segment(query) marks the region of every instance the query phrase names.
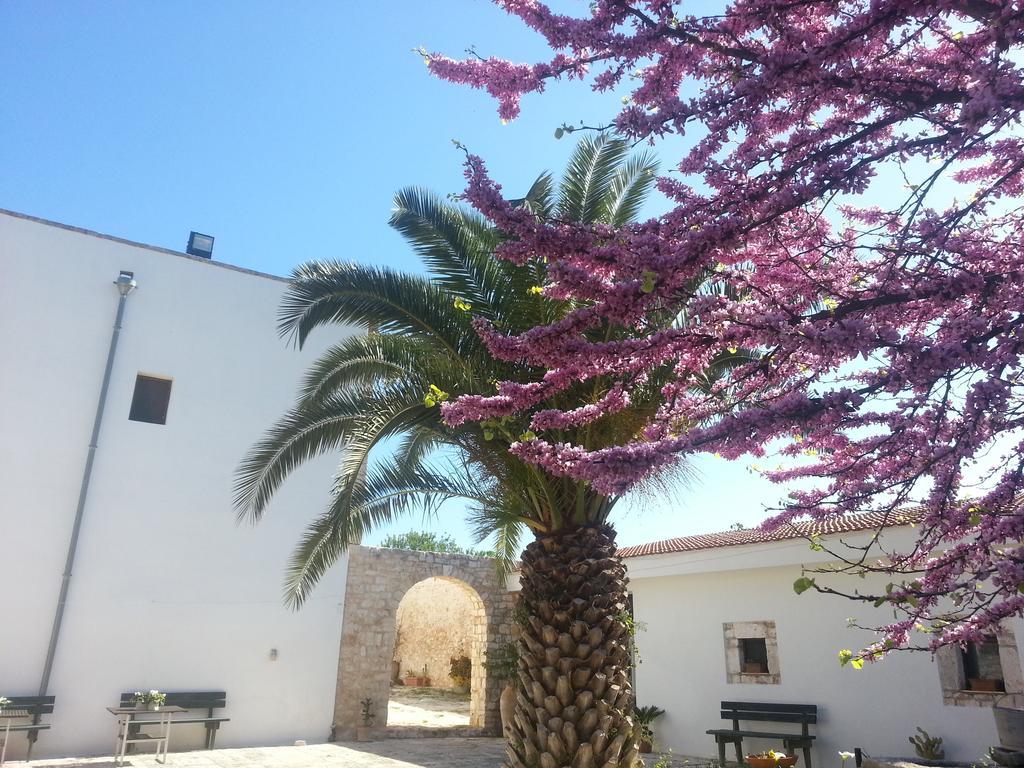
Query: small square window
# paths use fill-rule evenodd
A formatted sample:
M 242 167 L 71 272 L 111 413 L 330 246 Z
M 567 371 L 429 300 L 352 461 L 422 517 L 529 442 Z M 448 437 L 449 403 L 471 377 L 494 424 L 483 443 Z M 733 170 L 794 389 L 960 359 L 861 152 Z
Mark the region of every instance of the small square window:
M 723 623 L 723 630 L 725 645 L 726 683 L 734 684 L 780 685 L 781 681 L 778 641 L 775 622 L 771 620 L 731 622 Z
M 740 638 L 740 651 L 741 671 L 746 674 L 769 674 L 767 646 L 765 638 Z
M 167 379 L 141 375 L 137 376 L 129 417 L 130 420 L 156 424 L 166 424 L 166 420 L 172 381 Z
M 938 649 L 936 659 L 944 703 L 948 705 L 976 707 L 1007 706 L 1016 709 L 1024 709 L 1024 683 L 1015 635 L 1009 627 L 1003 627 L 993 636 L 966 643 L 963 648 L 951 645 Z

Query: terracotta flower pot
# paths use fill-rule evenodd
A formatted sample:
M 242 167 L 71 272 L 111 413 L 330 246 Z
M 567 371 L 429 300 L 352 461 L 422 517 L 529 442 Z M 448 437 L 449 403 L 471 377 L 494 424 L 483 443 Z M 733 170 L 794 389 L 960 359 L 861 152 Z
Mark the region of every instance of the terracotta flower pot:
M 357 726 L 356 731 L 356 740 L 359 742 L 367 742 L 371 741 L 370 728 L 371 727 L 363 725 L 361 726 Z
M 968 687 L 970 691 L 987 692 L 999 692 L 1003 690 L 1002 680 L 991 678 L 970 678 L 968 681 Z
M 764 757 L 760 757 L 752 755 L 746 755 L 745 762 L 752 768 L 788 768 L 792 768 L 797 762 L 797 756 L 789 756 L 780 758 Z
M 502 728 L 502 733 L 504 734 L 513 721 L 516 707 L 516 687 L 511 681 L 505 685 L 499 699 L 499 709 Z
M 405 676 L 402 680 L 404 686 L 409 687 L 414 687 L 419 685 L 420 677 L 410 676 Z

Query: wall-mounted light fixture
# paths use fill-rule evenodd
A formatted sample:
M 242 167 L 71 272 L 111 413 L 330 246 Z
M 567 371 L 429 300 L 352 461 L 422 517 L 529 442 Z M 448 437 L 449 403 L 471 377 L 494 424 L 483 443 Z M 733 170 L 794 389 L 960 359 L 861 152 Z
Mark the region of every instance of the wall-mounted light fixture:
M 214 237 L 212 236 L 192 231 L 189 237 L 186 252 L 190 255 L 208 259 L 212 258 L 212 254 L 214 243 Z
M 126 296 L 130 293 L 138 286 L 132 271 L 121 270 L 117 278 L 114 283 L 122 296 Z

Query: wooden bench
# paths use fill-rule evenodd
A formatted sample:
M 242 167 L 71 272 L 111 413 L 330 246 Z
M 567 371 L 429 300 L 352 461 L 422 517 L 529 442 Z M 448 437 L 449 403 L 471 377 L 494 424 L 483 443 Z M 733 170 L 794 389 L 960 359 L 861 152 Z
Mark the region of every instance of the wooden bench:
M 176 706 L 192 710 L 206 710 L 205 715 L 192 715 L 172 720 L 174 724 L 204 724 L 206 728 L 205 749 L 213 749 L 217 732 L 221 723 L 230 721 L 229 717 L 215 716 L 214 710 L 226 707 L 226 691 L 190 691 L 188 692 L 167 692 L 165 705 Z M 129 707 L 134 705 L 134 692 L 121 693 L 120 706 Z M 150 725 L 159 725 L 159 720 L 138 719 L 132 721 L 132 730 L 139 731 L 137 726 Z
M 721 718 L 732 721 L 732 729 L 710 729 L 705 732 L 715 736 L 720 764 L 725 765 L 726 744 L 734 744 L 738 763 L 742 765 L 744 761 L 742 742 L 744 737 L 781 740 L 786 754 L 794 754 L 796 749 L 802 749 L 804 758 L 804 768 L 812 768 L 810 750 L 815 736 L 809 733 L 809 725 L 817 723 L 817 706 L 806 704 L 787 704 L 775 703 L 723 701 L 721 705 Z M 740 729 L 740 721 L 751 721 L 797 723 L 801 724 L 801 733 L 785 733 Z
M 31 717 L 31 723 L 11 723 L 9 732 L 26 732 L 29 743 L 27 757 L 31 756 L 32 747 L 37 740 L 39 732 L 51 729 L 51 724 L 41 722 L 41 716 L 53 713 L 55 702 L 55 696 L 10 696 L 9 710 L 25 710 Z

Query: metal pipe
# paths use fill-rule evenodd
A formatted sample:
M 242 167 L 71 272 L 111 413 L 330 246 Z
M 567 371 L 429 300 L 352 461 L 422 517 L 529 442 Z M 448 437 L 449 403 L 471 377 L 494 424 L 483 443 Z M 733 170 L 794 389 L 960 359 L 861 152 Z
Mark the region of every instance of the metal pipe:
M 132 272 L 122 271 L 114 282 L 120 294 L 109 347 L 81 484 L 64 570 L 39 688 L 39 696 L 46 696 L 63 620 L 65 609 L 92 472 L 113 366 L 124 314 L 127 297 L 137 286 Z M 35 739 L 30 739 L 30 747 Z M 29 735 L 37 735 L 36 731 Z

